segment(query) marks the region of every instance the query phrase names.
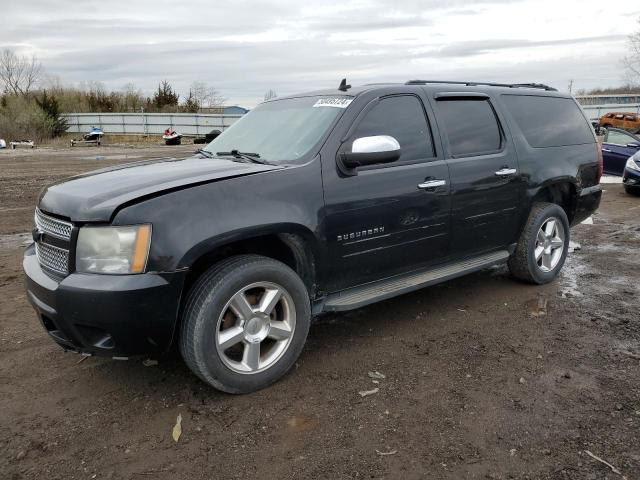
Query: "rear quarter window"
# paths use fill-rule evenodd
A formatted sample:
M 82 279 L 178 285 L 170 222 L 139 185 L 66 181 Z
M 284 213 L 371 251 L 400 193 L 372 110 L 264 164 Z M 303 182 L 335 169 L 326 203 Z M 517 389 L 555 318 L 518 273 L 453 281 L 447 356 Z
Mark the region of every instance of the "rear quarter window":
M 503 102 L 530 145 L 537 148 L 583 144 L 595 142 L 591 128 L 573 99 L 547 96 L 521 95 L 502 95 Z

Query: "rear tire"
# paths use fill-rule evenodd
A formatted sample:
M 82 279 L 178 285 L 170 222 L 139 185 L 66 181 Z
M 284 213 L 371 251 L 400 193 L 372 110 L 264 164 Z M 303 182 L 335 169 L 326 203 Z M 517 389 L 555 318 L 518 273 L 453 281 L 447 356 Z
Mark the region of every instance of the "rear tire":
M 557 204 L 543 202 L 534 204 L 516 247 L 515 251 L 508 261 L 508 265 L 512 275 L 520 280 L 535 284 L 545 284 L 555 279 L 564 264 L 568 249 L 570 237 L 569 223 L 565 211 Z
M 303 282 L 291 268 L 276 260 L 256 255 L 243 255 L 229 258 L 215 265 L 205 272 L 192 287 L 187 298 L 180 338 L 180 351 L 188 367 L 204 381 L 218 390 L 236 394 L 252 392 L 266 387 L 285 375 L 295 363 L 302 350 L 309 330 L 311 315 L 309 295 Z

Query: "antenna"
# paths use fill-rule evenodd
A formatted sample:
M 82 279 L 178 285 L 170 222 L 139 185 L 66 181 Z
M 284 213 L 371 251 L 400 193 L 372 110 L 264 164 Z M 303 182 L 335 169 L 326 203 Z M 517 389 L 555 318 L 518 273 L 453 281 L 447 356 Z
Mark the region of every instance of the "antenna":
M 338 90 L 345 92 L 350 88 L 351 88 L 351 85 L 348 85 L 346 82 L 346 78 L 343 78 L 338 88 Z

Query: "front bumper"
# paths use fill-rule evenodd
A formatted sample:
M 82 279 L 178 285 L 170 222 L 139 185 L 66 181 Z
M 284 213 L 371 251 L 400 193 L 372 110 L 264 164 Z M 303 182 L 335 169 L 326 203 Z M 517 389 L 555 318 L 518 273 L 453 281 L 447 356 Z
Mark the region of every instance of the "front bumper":
M 584 188 L 579 193 L 576 202 L 576 207 L 571 224 L 572 226 L 580 223 L 593 214 L 599 207 L 602 194 L 602 185 L 596 185 Z
M 163 353 L 169 349 L 177 322 L 181 293 L 186 272 L 152 273 L 133 275 L 105 275 L 72 273 L 60 281 L 53 279 L 42 270 L 35 254 L 35 249 L 33 245 L 26 249 L 23 262 L 28 300 L 35 309 L 42 324 L 53 340 L 65 349 L 81 353 L 113 357 L 122 357 Z
M 640 172 L 635 170 L 631 170 L 625 167 L 623 174 L 623 184 L 628 187 L 631 187 L 640 189 Z

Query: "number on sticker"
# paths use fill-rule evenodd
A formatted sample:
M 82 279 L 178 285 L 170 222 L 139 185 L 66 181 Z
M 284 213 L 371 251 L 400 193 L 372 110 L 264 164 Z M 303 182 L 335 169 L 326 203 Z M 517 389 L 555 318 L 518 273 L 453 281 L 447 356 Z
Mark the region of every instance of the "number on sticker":
M 317 100 L 313 107 L 327 107 L 346 108 L 354 99 L 343 97 L 337 97 L 335 98 L 322 98 Z

